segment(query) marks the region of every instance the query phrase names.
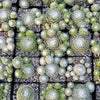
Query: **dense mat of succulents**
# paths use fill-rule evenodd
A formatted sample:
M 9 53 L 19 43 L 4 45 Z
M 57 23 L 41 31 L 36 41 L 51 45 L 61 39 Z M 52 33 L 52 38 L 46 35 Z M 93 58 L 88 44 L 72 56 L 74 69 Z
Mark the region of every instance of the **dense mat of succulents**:
M 1 0 L 0 3 L 0 100 L 100 100 L 100 41 L 100 0 Z

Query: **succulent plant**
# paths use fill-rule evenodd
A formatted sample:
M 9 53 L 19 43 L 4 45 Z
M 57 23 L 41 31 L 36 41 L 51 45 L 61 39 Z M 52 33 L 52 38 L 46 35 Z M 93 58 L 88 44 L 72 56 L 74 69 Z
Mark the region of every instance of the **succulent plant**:
M 34 54 L 37 50 L 37 45 L 36 36 L 33 30 L 27 30 L 26 33 L 18 33 L 18 36 L 17 36 L 20 41 L 17 43 L 18 48 L 22 51 L 21 52 L 26 54 L 30 53 Z
M 1 62 L 0 64 L 0 69 L 1 69 L 0 71 L 2 74 L 5 69 L 4 67 L 5 67 Z
M 0 19 L 1 27 L 3 23 L 4 25 L 5 21 L 9 26 L 11 28 L 13 26 L 10 26 L 12 22 L 8 20 L 11 20 L 13 17 L 13 21 L 17 22 L 15 20 L 16 16 L 17 18 L 17 13 L 15 11 L 12 11 L 11 6 L 12 8 L 12 1 L 10 0 L 3 0 L 1 4 L 0 15 Z M 5 31 L 3 28 L 1 29 L 4 31 Z M 15 12 L 13 13 L 11 12 Z M 5 27 L 6 29 L 6 26 Z M 15 26 L 14 25 L 14 27 L 15 27 Z
M 63 88 L 60 83 L 50 84 L 48 84 L 47 88 L 42 90 L 41 93 L 41 98 L 40 96 L 41 100 L 61 100 L 59 99 L 63 100 L 66 100 L 66 98 L 69 100 L 91 100 L 91 96 L 92 98 L 91 93 L 93 93 L 95 89 L 95 88 L 94 84 L 92 82 L 88 82 L 84 84 L 75 84 L 71 82 L 67 83 L 67 88 Z M 79 94 L 82 93 L 84 94 Z M 53 95 L 54 94 L 56 95 Z
M 9 95 L 10 88 L 10 84 L 6 84 L 8 83 L 4 84 L 3 83 L 1 84 L 0 85 L 0 99 L 2 100 L 3 99 L 7 100 L 5 99 L 9 98 L 8 93 Z
M 6 57 L 0 57 L 0 80 L 10 82 L 12 82 L 12 80 L 13 68 L 12 63 L 10 59 Z
M 91 98 L 90 93 L 88 89 L 88 88 L 85 87 L 87 86 L 80 84 L 79 84 L 76 86 L 75 87 L 73 90 L 73 95 L 72 93 L 74 100 L 82 99 L 86 100 L 90 100 Z M 82 96 L 80 93 L 81 91 L 83 94 Z
M 95 89 L 95 87 L 93 83 L 92 82 L 88 82 L 84 84 L 75 84 L 71 82 L 70 81 L 67 85 L 67 89 L 66 87 L 65 92 L 66 96 L 68 96 L 68 100 L 70 100 L 71 97 L 71 100 L 91 100 L 91 93 L 93 93 Z M 81 93 L 83 94 L 80 94 Z
M 42 1 L 46 4 L 49 4 L 53 2 L 55 2 L 59 3 L 63 0 L 44 0 Z
M 23 59 L 20 57 L 15 57 L 12 61 L 13 66 L 16 68 L 21 68 L 21 67 L 23 64 Z
M 37 43 L 35 38 L 28 36 L 24 37 L 23 37 L 20 42 L 20 47 L 22 52 L 29 53 L 31 53 L 37 51 Z
M 28 8 L 29 6 L 29 1 L 25 0 L 20 0 L 19 2 L 19 6 L 22 8 Z
M 89 23 L 84 20 L 87 18 L 86 13 L 84 10 L 78 9 L 77 9 L 73 7 L 73 9 L 75 9 L 71 14 L 71 18 L 74 25 L 74 26 L 81 27 L 88 27 L 89 25 Z M 84 9 L 85 9 L 85 8 L 84 7 Z
M 77 75 L 81 76 L 85 74 L 86 72 L 85 66 L 81 64 L 76 64 L 74 67 L 74 71 Z
M 85 79 L 91 72 L 92 71 L 91 64 L 83 59 L 81 60 L 76 61 L 72 58 L 62 58 L 67 56 L 64 55 L 72 56 L 74 54 L 79 55 L 87 53 L 88 50 L 90 50 L 90 44 L 91 46 L 91 51 L 94 55 L 94 56 L 98 55 L 99 57 L 100 53 L 100 39 L 95 40 L 95 36 L 97 37 L 96 38 L 100 36 L 100 4 L 96 4 L 94 0 L 20 0 L 19 2 L 19 6 L 24 9 L 29 8 L 30 5 L 35 5 L 35 3 L 39 1 L 42 3 L 41 1 L 46 4 L 49 4 L 50 8 L 45 14 L 42 14 L 38 8 L 41 8 L 39 7 L 30 9 L 18 17 L 22 17 L 16 21 L 17 15 L 16 11 L 12 11 L 12 1 L 10 0 L 3 0 L 0 4 L 0 32 L 4 32 L 4 36 L 0 36 L 0 49 L 4 53 L 10 54 L 9 53 L 14 51 L 15 46 L 14 41 L 14 28 L 17 27 L 19 32 L 17 36 L 18 37 L 17 48 L 19 50 L 23 53 L 27 54 L 29 53 L 33 54 L 39 49 L 41 52 L 42 57 L 40 59 L 40 64 L 37 69 L 37 73 L 41 76 L 39 76 L 39 81 L 42 83 L 46 83 L 50 80 L 54 80 L 60 76 L 64 75 L 68 78 L 72 78 L 74 82 L 77 81 L 81 81 L 81 82 L 85 81 Z M 95 88 L 93 83 L 92 82 L 88 82 L 85 84 L 75 84 L 71 82 L 67 84 L 67 89 L 63 88 L 61 84 L 60 83 L 50 84 L 45 89 L 41 91 L 40 98 L 42 100 L 67 100 L 65 99 L 72 100 L 91 100 L 91 95 L 94 91 Z M 8 82 L 12 82 L 13 66 L 15 69 L 15 77 L 18 78 L 27 80 L 29 78 L 33 77 L 34 73 L 35 72 L 34 67 L 31 63 L 30 59 L 27 57 L 21 58 L 23 57 L 15 57 L 12 61 L 6 57 L 0 57 L 0 80 L 3 81 L 7 80 Z M 24 85 L 19 88 L 16 95 L 17 99 L 18 100 L 31 100 L 35 99 L 35 93 L 32 87 L 28 86 L 29 85 Z M 10 89 L 9 85 L 0 84 L 0 100 L 6 100 L 8 95 L 9 89 Z M 95 63 L 94 75 L 96 82 L 96 83 L 100 82 L 100 59 L 98 59 Z M 36 36 L 33 30 L 35 28 L 39 28 L 37 27 L 38 25 L 40 29 L 40 25 L 42 25 L 42 27 L 41 38 L 36 38 Z M 89 33 L 90 29 L 93 34 L 91 38 L 94 38 L 90 43 L 90 38 L 89 38 L 91 34 Z M 69 5 L 70 9 L 65 8 Z M 87 6 L 87 3 L 91 5 Z M 46 11 L 44 10 L 43 9 L 43 13 Z
M 93 23 L 91 27 L 94 32 L 99 32 L 100 30 L 100 24 L 98 23 Z
M 34 5 L 34 3 L 35 3 L 39 0 L 27 0 L 31 3 L 30 4 Z
M 46 14 L 46 18 L 48 23 L 52 23 L 59 22 L 62 18 L 62 11 L 60 9 L 56 8 L 50 8 Z
M 72 58 L 68 58 L 67 61 L 68 59 L 68 64 L 66 73 L 65 74 L 66 77 L 69 78 L 73 78 L 74 81 L 79 81 L 77 80 L 81 81 L 85 80 L 85 76 L 86 76 L 91 73 L 92 70 L 91 67 L 90 63 L 86 61 L 83 59 L 82 59 L 78 61 L 76 61 Z M 70 61 L 70 59 L 71 59 L 71 60 Z M 76 64 L 76 62 L 77 62 L 77 63 Z
M 87 7 L 83 7 L 79 5 L 78 6 L 77 4 L 73 6 L 71 10 L 72 11 L 67 12 L 70 13 L 70 15 L 68 19 L 67 16 L 64 18 L 67 18 L 69 26 L 73 27 L 72 26 L 72 25 L 77 27 L 80 28 L 84 28 L 82 27 L 86 28 L 90 28 L 90 26 L 93 31 L 98 31 L 100 26 L 98 22 L 97 22 L 99 14 L 98 13 L 99 9 L 100 9 L 98 5 L 99 4 L 94 4 L 90 6 L 92 8 L 90 9 Z M 95 29 L 95 25 L 97 28 L 98 29 Z M 70 18 L 71 21 L 69 21 Z M 73 1 L 75 0 L 71 0 Z M 91 25 L 92 23 L 92 27 Z
M 32 28 L 35 24 L 35 18 L 34 14 L 30 13 L 32 12 L 28 12 L 22 16 L 22 19 L 24 23 L 28 28 Z M 26 21 L 26 19 L 27 19 L 27 20 Z
M 47 29 L 51 29 L 49 28 L 56 30 L 54 31 L 64 30 L 66 27 L 69 19 L 66 19 L 70 17 L 70 13 L 67 12 L 69 11 L 65 8 L 65 4 L 63 3 L 60 4 L 56 2 L 54 2 L 50 4 L 50 8 L 46 13 L 45 15 L 46 19 L 44 22 L 45 24 L 45 28 Z
M 93 47 L 91 48 L 93 53 L 96 54 L 100 54 L 100 45 L 96 44 L 98 45 L 91 46 Z
M 23 78 L 28 78 L 33 76 L 34 72 L 34 67 L 30 64 L 24 64 L 21 68 L 21 70 L 23 74 Z
M 51 37 L 53 38 L 48 38 L 45 40 L 46 44 L 46 45 L 49 49 L 54 50 L 57 48 L 58 48 L 59 44 L 59 39 L 56 37 Z M 51 44 L 51 42 L 52 42 L 52 43 Z
M 50 77 L 57 77 L 58 76 L 58 72 L 59 66 L 55 64 L 49 64 L 45 66 L 46 68 L 46 74 Z
M 45 90 L 44 88 L 41 92 L 41 98 L 40 96 L 41 100 L 66 100 L 66 95 L 65 97 L 64 89 L 60 83 L 57 83 L 53 84 L 48 84 L 48 85 Z
M 71 5 L 83 3 L 87 3 L 87 1 L 85 0 L 64 0 L 64 1 L 66 4 Z
M 69 41 L 68 43 L 69 37 L 70 36 L 66 33 L 64 33 L 60 31 L 57 32 L 52 29 L 48 29 L 50 30 L 45 30 L 41 32 L 42 42 L 41 44 L 37 43 L 39 44 L 38 48 L 41 52 L 42 55 L 45 56 L 49 55 L 53 53 L 53 55 L 60 57 L 63 56 L 64 52 L 66 52 L 68 47 L 69 47 Z
M 84 12 L 80 10 L 75 10 L 77 11 L 73 11 L 72 16 L 71 14 L 72 20 L 76 23 L 77 23 L 84 20 L 85 18 L 85 13 Z
M 0 49 L 1 49 L 4 47 L 2 46 L 6 46 L 6 38 L 4 36 L 0 36 Z
M 69 0 L 71 1 L 67 0 L 64 0 L 65 3 L 69 5 L 81 4 L 85 4 L 83 3 L 87 4 L 85 3 L 92 4 L 96 1 L 94 0 Z
M 18 78 L 23 79 L 21 78 L 26 79 L 27 79 L 33 76 L 34 74 L 34 67 L 31 63 L 30 65 L 30 59 L 27 57 L 22 58 L 20 57 L 15 57 L 12 61 L 12 63 L 15 69 L 16 69 L 15 74 L 16 78 Z
M 58 91 L 54 89 L 51 89 L 47 91 L 46 95 L 45 99 L 46 97 L 46 100 L 58 100 L 60 96 Z M 55 96 L 52 95 L 53 93 L 54 95 Z
M 89 39 L 87 35 L 73 35 L 70 40 L 70 45 L 74 52 L 74 53 L 79 54 L 85 53 L 85 52 L 89 50 L 90 43 Z
M 3 91 L 4 90 L 0 89 L 0 99 L 4 98 L 3 97 Z
M 99 41 L 97 41 L 93 39 L 92 41 L 91 39 L 91 47 L 92 45 L 91 50 L 94 55 L 100 55 L 100 45 Z
M 41 83 L 45 83 L 48 82 L 49 78 L 54 78 L 58 77 L 59 74 L 60 76 L 65 74 L 65 70 L 66 72 L 65 68 L 67 67 L 68 61 L 64 58 L 60 59 L 62 58 L 56 57 L 54 57 L 49 55 L 45 57 L 41 57 L 40 60 L 40 65 L 37 69 L 38 74 L 40 74 L 40 75 L 39 79 Z
M 90 93 L 93 93 L 95 89 L 94 83 L 90 82 L 87 82 L 85 85 L 87 89 L 88 89 Z
M 40 9 L 34 8 L 33 8 L 28 12 L 24 13 L 21 18 L 21 19 L 23 22 L 26 28 L 27 27 L 29 29 L 31 29 L 37 25 L 41 25 L 43 20 L 43 16 L 39 10 Z
M 96 59 L 98 60 L 95 60 L 95 67 L 94 74 L 96 83 L 100 82 L 100 68 L 99 70 L 100 64 L 100 59 Z
M 0 10 L 0 23 L 8 21 L 10 17 L 10 10 L 5 8 L 1 9 Z
M 15 18 L 17 18 L 17 14 L 14 10 L 13 12 L 11 8 L 12 6 L 12 1 L 10 0 L 4 0 L 1 2 L 0 15 L 0 23 L 1 27 L 0 28 L 0 32 L 7 32 L 5 34 L 3 33 L 2 37 L 1 35 L 0 38 L 0 48 L 4 54 L 5 53 L 9 54 L 13 53 L 15 47 L 14 40 L 13 38 L 15 33 L 14 34 L 13 28 L 16 27 L 16 23 Z M 8 38 L 11 38 L 12 41 L 8 41 Z
M 17 97 L 17 100 L 33 100 L 34 98 L 34 91 L 32 87 L 27 85 L 23 85 L 22 87 L 21 85 L 19 89 L 18 89 L 16 97 Z
M 66 28 L 70 29 L 68 28 L 75 26 L 73 27 L 84 28 L 88 28 L 92 27 L 91 28 L 95 33 L 93 34 L 98 34 L 96 33 L 100 31 L 99 28 L 100 26 L 98 21 L 99 19 L 99 13 L 98 13 L 100 9 L 98 4 L 94 4 L 90 6 L 91 8 L 90 10 L 88 7 L 84 7 L 79 5 L 74 5 L 71 10 L 68 11 L 65 7 L 65 3 L 64 2 L 59 4 L 58 2 L 52 2 L 50 5 L 50 9 L 46 12 L 46 16 L 45 25 L 46 29 L 51 29 L 49 28 L 56 30 L 54 31 L 62 30 Z M 76 0 L 78 1 L 71 0 L 69 1 L 65 0 L 66 2 L 70 2 L 72 5 L 72 2 L 76 3 L 77 2 L 87 2 L 84 0 L 85 1 L 81 0 Z M 89 1 L 90 0 L 86 1 L 90 4 L 94 3 L 93 2 L 93 0 Z M 68 26 L 70 27 L 65 27 Z M 56 17 L 55 15 L 56 13 Z M 96 28 L 97 26 L 97 30 Z
M 3 8 L 8 8 L 8 9 L 12 7 L 12 1 L 10 0 L 3 0 L 2 2 Z
M 19 2 L 19 6 L 22 8 L 29 8 L 30 5 L 35 5 L 33 4 L 37 3 L 38 0 L 20 0 Z

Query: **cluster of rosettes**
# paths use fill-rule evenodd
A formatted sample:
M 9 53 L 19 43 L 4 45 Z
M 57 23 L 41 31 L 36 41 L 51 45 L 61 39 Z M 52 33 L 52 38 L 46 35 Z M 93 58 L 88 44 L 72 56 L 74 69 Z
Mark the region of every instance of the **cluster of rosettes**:
M 16 77 L 18 78 L 22 78 L 26 79 L 32 77 L 34 74 L 34 67 L 31 63 L 30 65 L 30 59 L 27 57 L 22 58 L 20 57 L 15 57 L 12 61 L 12 63 L 15 69 L 16 69 L 15 74 Z
M 14 51 L 15 46 L 14 41 L 15 40 L 11 37 L 0 36 L 0 49 L 1 49 L 3 53 L 5 53 L 9 54 L 9 53 Z M 14 32 L 12 30 L 9 32 Z
M 6 57 L 0 57 L 0 80 L 9 81 L 7 82 L 12 82 L 12 77 L 13 71 L 13 67 L 12 63 L 10 59 Z
M 53 54 L 54 55 L 58 57 L 62 57 L 65 53 L 68 53 L 66 52 L 70 49 L 68 48 L 69 46 L 69 41 L 68 43 L 69 37 L 68 33 L 65 33 L 60 31 L 56 31 L 52 29 L 47 29 L 49 30 L 45 30 L 41 32 L 41 38 L 43 39 L 39 39 L 38 42 L 39 45 L 38 48 L 41 52 L 42 55 L 45 56 Z
M 71 78 L 72 76 L 73 80 L 77 81 L 78 80 L 82 81 L 85 80 L 86 75 L 91 73 L 92 69 L 91 68 L 91 64 L 87 62 L 84 61 L 84 59 L 82 59 L 78 61 L 77 60 L 76 64 L 73 58 L 68 58 L 68 63 L 67 70 L 65 74 L 65 75 L 67 78 Z
M 42 24 L 44 16 L 43 16 L 39 10 L 40 9 L 34 8 L 30 10 L 30 11 L 23 14 L 20 20 L 17 20 L 17 24 L 16 27 L 17 27 L 19 31 L 18 35 L 18 39 L 21 40 L 17 43 L 18 45 L 18 46 L 20 49 L 22 53 L 26 53 L 26 54 L 30 53 L 34 54 L 37 50 L 37 42 L 35 34 L 33 30 L 33 28 L 37 26 L 37 25 L 40 26 Z
M 0 49 L 1 49 L 3 53 L 5 53 L 9 54 L 9 52 L 13 52 L 13 51 L 15 47 L 14 42 L 14 38 L 13 40 L 14 34 L 15 34 L 13 29 L 16 27 L 16 20 L 15 19 L 17 18 L 17 14 L 14 10 L 13 12 L 12 5 L 12 4 L 11 0 L 3 0 L 0 4 L 0 27 L 1 25 L 0 30 L 1 35 L 0 38 Z
M 53 2 L 57 2 L 58 3 L 62 2 L 62 0 L 42 0 L 44 4 L 49 4 Z
M 95 63 L 95 66 L 94 75 L 98 82 L 99 81 L 100 83 L 100 67 L 99 69 L 100 65 L 100 59 L 97 59 Z
M 17 42 L 17 46 L 21 51 L 23 53 L 29 54 L 28 53 L 34 54 L 37 50 L 37 43 L 36 36 L 33 30 L 28 30 L 24 33 L 22 32 L 18 33 L 17 38 L 18 36 L 19 42 Z
M 94 55 L 100 55 L 100 40 L 98 41 L 97 42 L 94 38 L 92 41 L 91 39 L 91 50 Z M 97 40 L 98 40 L 98 39 L 97 38 Z
M 72 3 L 71 1 L 73 1 L 73 3 L 78 2 L 85 2 L 83 1 L 87 2 L 85 0 L 81 1 L 83 0 L 65 0 L 65 2 L 61 2 L 59 3 L 56 1 L 52 1 L 52 3 L 50 3 L 50 9 L 47 11 L 45 17 L 46 15 L 46 26 L 45 24 L 46 28 L 47 28 L 51 27 L 56 28 L 61 30 L 66 28 L 68 26 L 72 27 L 73 26 L 78 27 L 76 28 L 85 27 L 90 28 L 91 26 L 91 28 L 95 33 L 93 34 L 97 34 L 98 31 L 100 31 L 100 20 L 98 23 L 99 18 L 100 19 L 99 15 L 100 16 L 99 12 L 100 10 L 100 4 L 95 4 L 95 3 L 90 6 L 90 9 L 76 4 L 73 6 L 71 10 L 68 10 L 64 7 L 66 7 L 66 4 L 68 1 Z
M 22 85 L 24 86 L 20 86 L 20 87 L 17 91 L 16 98 L 17 96 L 17 100 L 34 100 L 35 95 L 34 91 L 32 87 L 27 85 Z
M 68 61 L 64 58 L 55 57 L 51 56 L 47 55 L 49 56 L 43 57 L 41 57 L 40 60 L 40 65 L 37 69 L 38 74 L 40 74 L 40 75 L 39 79 L 41 83 L 47 83 L 49 80 L 49 78 L 55 78 L 59 76 L 60 74 L 60 76 L 65 74 L 66 70 L 65 68 L 67 67 L 68 63 Z
M 88 82 L 84 84 L 77 84 L 77 85 L 71 82 L 70 81 L 67 85 L 67 88 L 65 89 L 65 93 L 68 97 L 68 100 L 91 100 L 92 95 L 90 95 L 94 92 L 95 88 L 94 84 L 92 82 Z M 81 93 L 82 93 L 82 94 L 81 95 Z
M 59 0 L 54 0 L 56 1 L 50 0 L 52 1 L 46 1 L 44 0 L 45 3 L 49 3 L 50 5 L 50 9 L 46 12 L 45 16 L 46 16 L 45 26 L 47 30 L 43 30 L 45 31 L 41 32 L 41 36 L 44 40 L 45 41 L 49 41 L 48 39 L 46 40 L 45 39 L 49 33 L 49 37 L 56 32 L 53 31 L 60 31 L 66 29 L 64 28 L 68 28 L 69 32 L 70 36 L 71 34 L 70 44 L 71 48 L 67 49 L 66 53 L 68 54 L 66 55 L 73 55 L 73 53 L 78 54 L 83 54 L 90 50 L 90 42 L 89 40 L 90 34 L 88 30 L 92 29 L 94 36 L 99 36 L 100 28 L 100 15 L 99 13 L 100 9 L 100 5 L 95 3 L 94 4 L 94 0 L 76 0 L 64 0 L 64 2 L 62 2 Z M 94 46 L 91 49 L 92 53 L 96 54 L 100 54 L 100 46 L 98 42 L 98 44 L 93 42 L 91 45 Z M 87 8 L 80 5 L 76 5 L 79 3 L 88 3 L 93 5 L 90 5 L 90 8 L 87 7 Z M 74 5 L 71 10 L 68 10 L 64 7 L 66 7 L 66 4 L 71 5 L 75 4 Z M 43 49 L 44 45 L 40 46 L 40 50 Z M 45 44 L 48 45 L 50 46 L 50 43 L 49 43 Z M 48 30 L 52 30 L 51 32 Z M 66 32 L 65 34 L 67 34 Z M 65 46 L 64 48 L 66 48 Z M 56 41 L 55 42 L 56 44 Z M 53 43 L 52 44 L 53 46 Z
M 71 11 L 70 14 L 70 18 L 72 22 L 72 23 L 71 27 L 73 25 L 79 28 L 82 27 L 87 27 L 88 29 L 90 26 L 93 31 L 99 31 L 99 29 L 98 29 L 100 25 L 99 26 L 99 22 L 97 22 L 99 15 L 100 8 L 99 7 L 100 5 L 98 4 L 94 4 L 92 5 L 91 5 L 90 9 L 88 8 L 77 5 L 75 5 L 73 6 Z M 98 26 L 97 30 L 95 26 L 96 25 Z
M 8 94 L 9 94 L 10 90 L 10 84 L 6 84 L 8 83 L 4 84 L 3 83 L 1 84 L 0 85 L 0 100 L 8 100 L 6 99 L 10 98 Z
M 63 88 L 63 86 L 59 83 L 52 84 L 48 84 L 47 88 L 42 90 L 41 92 L 41 96 L 40 99 L 43 100 L 67 100 L 65 99 L 70 100 L 91 100 L 92 95 L 91 97 L 92 92 L 94 92 L 95 87 L 93 83 L 92 82 L 88 82 L 85 84 L 77 84 L 77 85 L 71 82 L 70 81 L 67 85 L 67 88 Z M 80 94 L 81 93 L 83 94 Z
M 85 3 L 90 4 L 92 4 L 96 1 L 94 0 L 42 0 L 45 4 L 49 4 L 53 2 L 61 3 L 62 1 L 68 5 L 72 6 L 76 4 L 85 4 L 83 3 L 87 4 Z
M 17 25 L 16 26 L 19 30 L 19 32 L 26 32 L 27 29 L 31 29 L 38 25 L 39 27 L 41 25 L 44 19 L 44 14 L 43 16 L 38 8 L 33 8 L 27 12 L 23 13 L 23 16 L 22 14 L 21 19 L 17 20 Z
M 50 29 L 50 28 L 56 31 L 63 30 L 66 28 L 68 21 L 66 19 L 66 17 L 65 17 L 68 12 L 69 11 L 65 8 L 65 4 L 64 3 L 58 4 L 57 2 L 53 2 L 52 4 L 51 2 L 50 9 L 46 12 L 45 16 L 46 18 L 45 25 L 46 29 Z M 67 17 L 69 17 L 68 14 Z
M 91 7 L 91 12 L 87 12 L 91 14 L 88 15 L 92 15 L 90 17 L 91 28 L 94 33 L 94 36 L 98 36 L 100 31 L 100 12 L 99 14 L 100 10 L 100 4 L 93 4 Z
M 41 90 L 40 99 L 43 100 L 66 100 L 65 89 L 66 88 L 62 88 L 64 87 L 59 83 L 54 83 L 56 84 L 48 84 L 48 85 L 45 89 Z
M 19 3 L 19 5 L 20 7 L 26 9 L 24 8 L 29 8 L 30 5 L 35 5 L 33 4 L 37 3 L 38 0 L 20 0 Z
M 70 39 L 70 46 L 71 48 L 73 53 L 72 54 L 74 53 L 75 54 L 79 55 L 82 54 L 86 53 L 89 49 L 90 45 L 89 36 L 88 35 L 80 34 L 74 34 L 76 35 L 72 35 Z
M 21 19 L 23 22 L 23 26 L 20 26 L 23 27 L 24 26 L 26 28 L 31 29 L 37 25 L 41 25 L 43 21 L 43 17 L 44 18 L 39 9 L 35 8 L 33 8 L 28 12 L 24 13 L 21 18 Z M 24 32 L 21 30 L 21 28 L 19 28 L 20 32 Z M 22 29 L 23 29 L 24 28 L 22 28 Z M 25 31 L 25 30 L 24 29 L 24 31 Z
M 71 6 L 78 4 L 87 3 L 87 2 L 90 3 L 88 1 L 90 0 L 63 0 L 65 3 Z M 93 0 L 90 2 L 95 2 Z

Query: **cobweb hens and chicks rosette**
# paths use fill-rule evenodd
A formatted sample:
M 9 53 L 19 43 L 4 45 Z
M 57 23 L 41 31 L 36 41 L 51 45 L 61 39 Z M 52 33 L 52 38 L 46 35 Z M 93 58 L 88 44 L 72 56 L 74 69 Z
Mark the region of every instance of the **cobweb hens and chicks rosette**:
M 43 100 L 58 100 L 59 97 L 61 100 L 67 100 L 65 99 L 72 100 L 76 100 L 80 99 L 78 100 L 85 99 L 91 100 L 92 99 L 92 95 L 91 95 L 93 92 L 95 88 L 94 84 L 92 82 L 88 82 L 84 84 L 75 84 L 71 82 L 70 82 L 66 84 L 56 83 L 50 84 L 50 83 L 45 86 L 42 84 L 41 87 L 40 99 Z M 68 88 L 65 88 L 65 86 L 63 85 L 68 85 L 66 86 Z M 80 93 L 81 91 L 83 94 L 82 96 Z
M 2 55 L 7 55 L 5 54 L 9 55 L 13 55 L 13 52 L 15 47 L 14 40 L 14 36 L 15 34 L 14 30 L 16 26 L 16 17 L 17 19 L 16 7 L 13 7 L 12 5 L 12 1 L 9 0 L 5 0 L 1 2 L 0 5 L 0 48 Z

